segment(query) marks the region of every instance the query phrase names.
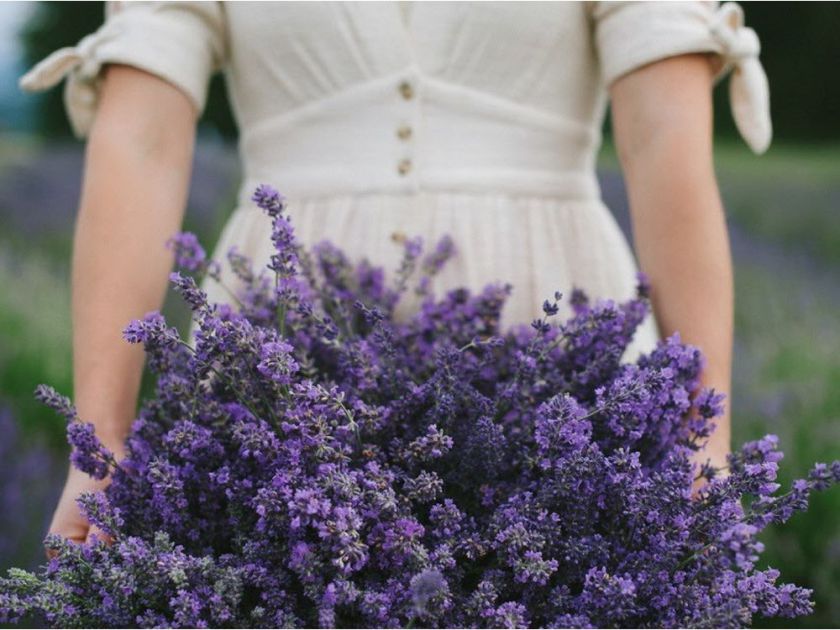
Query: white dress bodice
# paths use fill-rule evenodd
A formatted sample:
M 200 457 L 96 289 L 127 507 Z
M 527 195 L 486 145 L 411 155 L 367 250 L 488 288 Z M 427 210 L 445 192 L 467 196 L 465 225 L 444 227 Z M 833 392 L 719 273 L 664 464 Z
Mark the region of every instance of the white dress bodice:
M 600 196 L 595 170 L 609 85 L 627 72 L 663 57 L 692 52 L 716 52 L 724 61 L 719 77 L 732 69 L 733 111 L 742 134 L 754 150 L 763 152 L 770 140 L 768 97 L 756 33 L 745 27 L 739 5 L 702 2 L 129 2 L 109 2 L 104 25 L 75 46 L 58 50 L 33 68 L 20 82 L 28 89 L 45 89 L 66 76 L 65 101 L 76 135 L 86 137 L 96 112 L 102 64 L 127 63 L 156 74 L 184 91 L 200 112 L 204 108 L 209 77 L 222 70 L 240 133 L 239 148 L 244 174 L 238 201 L 217 246 L 220 257 L 232 244 L 264 265 L 270 254 L 268 223 L 248 199 L 258 183 L 271 183 L 288 197 L 290 212 L 300 239 L 307 245 L 327 237 L 349 253 L 395 270 L 401 251 L 389 238 L 395 232 L 422 236 L 428 244 L 448 232 L 459 253 L 435 283 L 438 291 L 464 285 L 477 290 L 489 281 L 511 281 L 515 291 L 504 312 L 504 323 L 526 323 L 539 314 L 542 300 L 575 284 L 596 297 L 627 298 L 633 294 L 636 267 L 631 251 Z M 659 337 L 651 319 L 637 335 L 636 349 L 648 349 Z M 209 283 L 210 296 L 224 301 L 227 295 Z

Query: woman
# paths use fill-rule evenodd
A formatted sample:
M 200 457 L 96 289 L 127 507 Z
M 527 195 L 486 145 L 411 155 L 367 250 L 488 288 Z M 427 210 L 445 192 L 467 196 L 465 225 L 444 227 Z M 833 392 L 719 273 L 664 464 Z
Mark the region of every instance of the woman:
M 119 335 L 126 322 L 161 306 L 172 261 L 162 244 L 180 227 L 186 199 L 197 119 L 203 109 L 209 76 L 223 69 L 239 130 L 244 173 L 239 203 L 217 246 L 221 254 L 234 244 L 263 264 L 270 248 L 267 221 L 247 200 L 257 183 L 270 183 L 286 193 L 298 236 L 306 245 L 327 237 L 355 257 L 366 256 L 392 270 L 401 252 L 388 238 L 395 231 L 422 236 L 427 243 L 448 232 L 460 252 L 437 281 L 436 290 L 503 280 L 515 285 L 502 324 L 531 321 L 544 297 L 577 284 L 594 297 L 628 298 L 634 291 L 636 262 L 600 197 L 593 168 L 607 99 L 611 100 L 614 133 L 629 193 L 639 267 L 650 277 L 655 316 L 639 331 L 632 352 L 650 349 L 659 337 L 676 331 L 705 352 L 704 384 L 729 392 L 732 337 L 732 272 L 725 221 L 712 165 L 711 86 L 731 67 L 735 120 L 753 150 L 763 152 L 770 140 L 766 80 L 757 59 L 758 41 L 735 4 L 679 3 L 191 3 L 110 3 L 104 26 L 74 47 L 56 51 L 21 79 L 25 89 L 46 89 L 68 74 L 64 97 L 76 135 L 89 138 L 73 259 L 73 299 L 75 399 L 81 416 L 94 422 L 101 440 L 119 454 L 135 408 L 144 355 Z M 102 486 L 72 469 L 49 530 L 80 541 L 93 533 L 74 505 L 78 493 Z M 724 417 L 701 458 L 722 464 L 729 449 L 729 419 Z M 226 299 L 216 286 L 208 286 L 212 299 Z

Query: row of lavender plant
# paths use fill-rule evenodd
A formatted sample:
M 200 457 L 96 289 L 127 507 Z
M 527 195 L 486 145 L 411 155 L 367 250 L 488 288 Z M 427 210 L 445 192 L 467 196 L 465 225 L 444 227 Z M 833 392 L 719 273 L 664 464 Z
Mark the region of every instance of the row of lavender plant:
M 54 454 L 41 442 L 24 436 L 10 409 L 0 404 L 0 533 L 0 567 L 4 570 L 15 565 L 21 565 L 34 568 L 45 558 L 40 544 L 42 535 L 46 528 L 46 508 L 57 499 L 56 492 L 60 478 L 60 470 Z

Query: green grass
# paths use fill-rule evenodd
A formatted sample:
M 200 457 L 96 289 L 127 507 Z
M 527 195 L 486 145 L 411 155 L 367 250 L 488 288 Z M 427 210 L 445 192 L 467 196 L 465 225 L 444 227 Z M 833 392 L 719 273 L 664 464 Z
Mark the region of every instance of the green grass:
M 71 337 L 68 284 L 66 270 L 31 252 L 25 253 L 4 242 L 0 248 L 0 334 L 0 400 L 11 407 L 18 418 L 25 419 L 24 426 L 27 430 L 46 434 L 56 446 L 63 442 L 64 422 L 51 411 L 34 401 L 32 396 L 35 386 L 41 383 L 50 384 L 63 393 L 70 394 L 72 388 Z
M 18 233 L 0 219 L 0 347 L 0 405 L 8 405 L 30 433 L 45 433 L 52 445 L 65 447 L 64 422 L 33 399 L 33 388 L 40 383 L 47 383 L 68 396 L 73 392 L 70 309 L 69 271 L 72 237 L 71 230 L 50 230 L 35 234 Z M 209 251 L 217 239 L 225 220 L 236 200 L 236 190 L 233 186 L 228 193 L 220 197 L 210 215 L 198 216 L 187 210 L 183 229 L 194 231 Z M 29 163 L 50 146 L 28 136 L 7 134 L 0 139 L 0 176 L 6 169 Z M 186 335 L 189 324 L 189 311 L 178 296 L 169 290 L 163 310 L 168 320 Z M 152 394 L 153 379 L 145 373 L 142 388 L 143 396 Z M 68 176 L 61 173 L 49 173 L 46 178 L 59 178 Z M 65 207 L 74 207 L 78 200 L 68 199 Z
M 753 154 L 743 142 L 732 139 L 716 140 L 714 149 L 716 170 L 719 176 L 735 175 L 740 179 L 780 182 L 793 181 L 803 185 L 822 185 L 838 183 L 838 164 L 840 164 L 840 145 L 827 144 L 818 146 L 793 144 L 773 144 L 764 155 Z M 598 161 L 600 167 L 610 169 L 619 169 L 619 164 L 615 146 L 608 137 L 604 142 Z
M 25 251 L 19 246 L 4 241 L 0 245 L 0 324 L 0 404 L 8 405 L 21 421 L 25 432 L 44 435 L 53 447 L 65 446 L 65 423 L 55 413 L 33 399 L 33 391 L 38 384 L 48 384 L 63 394 L 72 397 L 73 387 L 69 275 L 68 267 L 57 262 L 55 254 L 31 249 Z M 179 296 L 170 290 L 162 310 L 168 321 L 186 337 L 191 313 Z M 152 396 L 154 384 L 152 375 L 145 372 L 140 396 Z
M 779 244 L 791 251 L 805 251 L 826 263 L 840 265 L 840 144 L 815 147 L 795 145 L 774 145 L 764 155 L 756 156 L 741 142 L 723 141 L 717 143 L 715 150 L 715 169 L 729 220 L 756 236 Z M 606 143 L 598 161 L 602 168 L 619 169 L 614 146 Z
M 794 268 L 787 270 L 771 269 L 758 263 L 742 263 L 736 270 L 736 332 L 738 339 L 732 416 L 734 443 L 739 444 L 768 433 L 778 434 L 785 457 L 781 464 L 779 480 L 785 487 L 795 478 L 806 475 L 811 464 L 818 461 L 828 462 L 840 456 L 840 330 L 838 323 L 840 291 L 823 291 L 802 281 L 802 271 Z M 784 525 L 772 527 L 762 536 L 767 548 L 761 563 L 780 569 L 783 580 L 815 588 L 816 614 L 800 621 L 773 623 L 776 627 L 835 627 L 840 625 L 840 604 L 836 597 L 840 584 L 840 487 L 814 495 L 808 512 L 796 516 Z M 782 401 L 774 406 L 760 403 Z
M 840 145 L 821 145 L 773 144 L 765 154 L 758 156 L 752 153 L 742 142 L 730 140 L 716 143 L 715 158 L 718 175 L 723 177 L 730 173 L 742 178 L 777 182 L 792 181 L 803 186 L 837 185 L 838 166 L 840 162 Z
M 11 132 L 4 131 L 0 138 L 0 172 L 7 167 L 18 164 L 23 164 L 29 161 L 38 151 L 42 142 L 26 134 L 18 134 Z

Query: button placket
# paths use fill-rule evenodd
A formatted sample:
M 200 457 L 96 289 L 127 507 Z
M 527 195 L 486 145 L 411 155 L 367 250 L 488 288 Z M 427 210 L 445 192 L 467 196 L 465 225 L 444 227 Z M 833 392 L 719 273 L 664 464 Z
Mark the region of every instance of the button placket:
M 403 146 L 400 152 L 403 157 L 399 159 L 396 165 L 396 172 L 402 178 L 411 178 L 415 188 L 414 173 L 415 169 L 413 161 L 415 130 L 412 123 L 416 120 L 418 103 L 417 98 L 416 77 L 406 77 L 399 82 L 396 89 L 398 94 L 398 98 L 404 102 L 407 110 L 406 114 L 398 124 L 395 130 L 396 141 Z

